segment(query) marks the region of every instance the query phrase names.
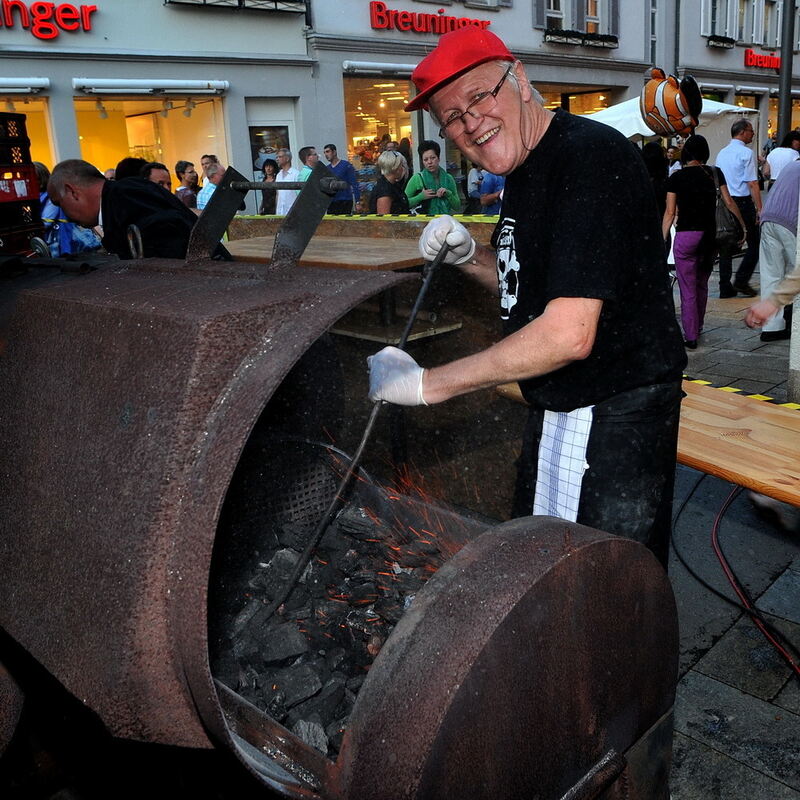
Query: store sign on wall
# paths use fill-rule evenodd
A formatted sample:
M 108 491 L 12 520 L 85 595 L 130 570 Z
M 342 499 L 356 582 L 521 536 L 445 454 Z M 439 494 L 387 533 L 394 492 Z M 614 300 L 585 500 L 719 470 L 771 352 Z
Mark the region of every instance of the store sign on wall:
M 744 51 L 744 65 L 747 67 L 759 67 L 779 70 L 781 65 L 781 58 L 779 55 L 767 54 L 759 54 L 749 48 Z
M 30 31 L 33 36 L 41 40 L 53 39 L 59 36 L 61 32 L 90 31 L 92 27 L 92 15 L 98 10 L 96 5 L 85 5 L 77 6 L 67 3 L 57 4 L 50 2 L 40 2 L 26 3 L 21 0 L 3 0 L 0 4 L 0 26 L 10 29 L 18 26 Z
M 490 21 L 471 18 L 445 15 L 444 9 L 438 9 L 437 14 L 413 12 L 404 10 L 389 9 L 384 1 L 374 0 L 369 4 L 371 28 L 379 30 L 395 30 L 422 33 L 429 33 L 442 34 L 457 28 L 470 27 L 488 28 Z

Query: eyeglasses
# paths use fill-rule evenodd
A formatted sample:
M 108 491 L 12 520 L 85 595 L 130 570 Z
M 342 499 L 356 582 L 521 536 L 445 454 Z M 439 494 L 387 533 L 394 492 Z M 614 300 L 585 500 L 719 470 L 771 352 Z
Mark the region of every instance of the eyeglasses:
M 441 138 L 453 138 L 464 132 L 465 128 L 464 116 L 468 115 L 477 120 L 492 110 L 496 104 L 496 97 L 515 64 L 511 63 L 495 87 L 490 91 L 480 93 L 475 98 L 466 108 L 463 112 L 453 112 L 444 122 L 438 131 Z

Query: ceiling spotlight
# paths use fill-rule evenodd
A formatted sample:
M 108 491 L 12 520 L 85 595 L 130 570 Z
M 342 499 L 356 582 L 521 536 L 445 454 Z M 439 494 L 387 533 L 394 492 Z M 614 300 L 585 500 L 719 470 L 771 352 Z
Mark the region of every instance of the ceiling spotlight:
M 162 105 L 162 109 L 160 115 L 165 119 L 168 115 L 169 111 L 173 108 L 173 104 L 171 100 L 164 100 Z
M 192 110 L 196 107 L 196 103 L 191 99 L 187 99 L 184 110 L 182 112 L 185 117 L 190 117 L 192 113 Z
M 13 113 L 16 109 L 14 103 L 10 98 L 6 98 L 5 105 L 5 111 Z
M 98 113 L 100 119 L 108 119 L 108 113 L 104 106 L 102 99 L 98 98 L 96 101 L 95 107 Z

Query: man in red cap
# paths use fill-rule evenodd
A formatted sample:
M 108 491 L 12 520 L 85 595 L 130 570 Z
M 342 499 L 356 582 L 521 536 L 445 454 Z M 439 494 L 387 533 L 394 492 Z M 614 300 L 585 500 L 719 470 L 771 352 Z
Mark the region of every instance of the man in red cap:
M 419 241 L 423 258 L 433 259 L 446 241 L 450 249 L 445 258 L 499 296 L 505 337 L 489 349 L 438 367 L 424 370 L 407 354 L 390 347 L 370 358 L 370 398 L 405 405 L 432 404 L 482 388 L 517 380 L 530 409 L 518 470 L 514 515 L 548 513 L 646 543 L 666 568 L 667 563 L 682 376 L 686 358 L 675 317 L 655 199 L 644 164 L 633 145 L 612 128 L 562 111 L 551 112 L 538 103 L 523 67 L 498 37 L 486 30 L 467 28 L 447 33 L 411 75 L 418 92 L 407 109 L 427 108 L 441 127 L 440 136 L 451 139 L 468 160 L 506 179 L 500 218 L 489 248 L 477 245 L 466 229 L 452 217 L 440 216 L 427 225 Z

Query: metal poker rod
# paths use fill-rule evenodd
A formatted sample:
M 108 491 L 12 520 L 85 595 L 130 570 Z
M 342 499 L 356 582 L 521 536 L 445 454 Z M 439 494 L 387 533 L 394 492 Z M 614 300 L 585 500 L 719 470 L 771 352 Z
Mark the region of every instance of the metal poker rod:
M 378 400 L 374 402 L 360 442 L 347 470 L 341 481 L 331 502 L 284 585 L 261 616 L 265 621 L 273 616 L 275 612 L 286 600 L 305 569 L 314 551 L 325 532 L 346 501 L 347 496 L 382 405 L 384 401 Z M 404 330 L 397 345 L 399 349 L 404 350 L 416 318 L 436 272 L 451 248 L 445 243 L 436 256 L 424 269 L 424 278 L 409 316 Z

